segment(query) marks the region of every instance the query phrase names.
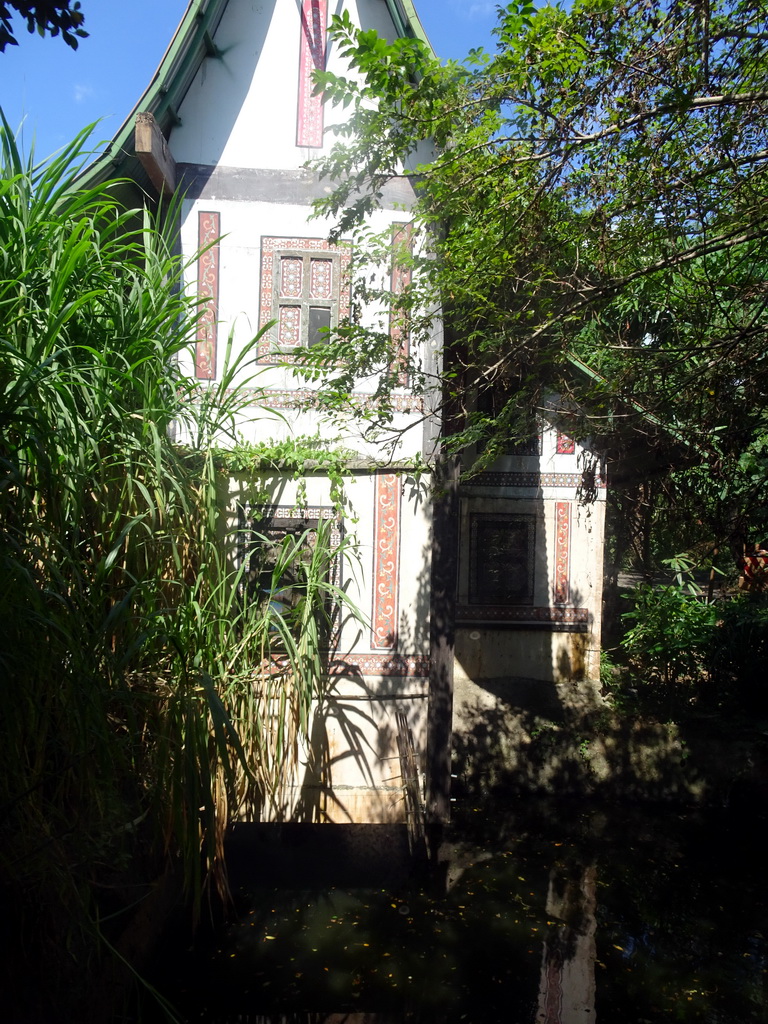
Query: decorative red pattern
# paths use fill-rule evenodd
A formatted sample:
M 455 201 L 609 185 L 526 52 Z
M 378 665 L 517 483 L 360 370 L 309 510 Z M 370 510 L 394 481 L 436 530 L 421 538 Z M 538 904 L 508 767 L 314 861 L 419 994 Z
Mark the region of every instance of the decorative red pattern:
M 281 346 L 298 346 L 300 338 L 300 333 L 301 311 L 297 307 L 291 306 L 281 306 L 279 310 L 278 323 L 278 340 Z
M 410 267 L 402 262 L 403 256 L 407 259 L 412 255 L 412 233 L 410 224 L 394 224 L 392 230 L 392 257 L 391 290 L 392 296 L 398 296 L 410 285 L 412 276 Z M 393 347 L 397 353 L 395 363 L 404 364 L 408 359 L 410 338 L 405 319 L 401 311 L 393 309 L 390 315 L 390 336 L 394 344 Z M 408 383 L 407 372 L 400 372 L 398 382 L 401 386 L 406 387 Z
M 331 676 L 349 675 L 407 677 L 427 678 L 431 669 L 429 656 L 422 655 L 408 656 L 393 653 L 388 655 L 376 654 L 341 654 L 334 656 L 329 668 Z
M 310 262 L 310 285 L 309 292 L 310 298 L 317 299 L 330 299 L 332 296 L 332 261 L 328 259 L 316 259 L 312 258 Z
M 198 296 L 203 302 L 197 329 L 195 367 L 196 377 L 200 379 L 214 379 L 216 375 L 216 352 L 218 309 L 219 271 L 219 256 L 220 216 L 218 212 L 208 212 L 198 213 L 198 248 L 204 251 L 198 260 Z
M 250 397 L 254 403 L 275 409 L 312 409 L 318 406 L 318 392 L 306 389 L 298 390 L 285 390 L 271 389 L 263 391 L 252 389 L 239 389 L 239 397 Z M 421 397 L 408 394 L 395 394 L 390 402 L 393 411 L 407 413 L 424 413 L 424 402 Z M 372 410 L 378 408 L 379 403 L 373 396 L 362 393 L 352 393 L 349 398 L 349 406 L 357 409 Z
M 313 95 L 314 84 L 312 80 L 313 71 L 325 69 L 325 50 L 327 15 L 327 0 L 303 0 L 301 14 L 301 32 L 299 74 L 299 87 L 297 133 L 297 145 L 318 148 L 322 146 L 323 138 L 323 108 L 322 95 Z
M 303 276 L 303 263 L 301 258 L 295 257 L 283 257 L 280 261 L 280 285 L 279 294 L 281 298 L 300 298 L 302 294 Z
M 374 563 L 373 572 L 374 588 L 371 647 L 381 649 L 394 649 L 397 644 L 399 544 L 400 496 L 400 482 L 397 475 L 379 473 L 376 478 L 374 534 Z
M 569 502 L 557 502 L 555 507 L 556 525 L 555 560 L 554 604 L 566 604 L 569 599 L 569 552 L 571 507 Z
M 550 473 L 544 474 L 520 472 L 485 472 L 476 475 L 466 482 L 465 487 L 469 488 L 482 487 L 527 488 L 547 488 L 552 487 L 575 488 L 583 483 L 583 473 Z M 599 488 L 605 488 L 606 482 L 604 478 L 597 477 L 594 484 Z
M 340 321 L 349 316 L 350 304 L 349 269 L 351 258 L 351 247 L 347 244 L 333 245 L 323 238 L 299 238 L 268 236 L 263 236 L 261 240 L 261 269 L 259 323 L 262 328 L 273 319 L 273 303 L 276 281 L 275 253 L 285 250 L 296 252 L 331 252 L 340 254 L 340 270 L 338 316 Z M 258 358 L 261 363 L 290 361 L 292 356 L 274 352 L 274 339 L 265 335 L 258 345 Z
M 571 455 L 575 454 L 575 441 L 564 434 L 558 432 L 556 444 L 556 453 L 560 455 Z
M 552 952 L 547 957 L 542 975 L 543 993 L 540 1002 L 543 1006 L 543 1014 L 537 1015 L 537 1021 L 541 1024 L 561 1024 L 562 1020 L 563 1000 L 563 967 L 562 958 L 552 954 Z

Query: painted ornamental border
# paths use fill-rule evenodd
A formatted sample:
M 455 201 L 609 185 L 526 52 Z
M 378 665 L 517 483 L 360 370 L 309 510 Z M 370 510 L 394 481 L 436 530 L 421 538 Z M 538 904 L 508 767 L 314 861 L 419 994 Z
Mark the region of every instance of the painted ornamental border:
M 302 0 L 301 12 L 297 126 L 296 145 L 306 147 L 321 148 L 323 143 L 324 117 L 323 94 L 314 95 L 313 72 L 325 70 L 325 59 L 327 16 L 327 0 Z
M 399 563 L 401 483 L 397 473 L 377 473 L 375 484 L 374 513 L 374 553 L 373 576 L 374 587 L 372 617 L 371 647 L 375 649 L 393 649 L 397 647 L 399 594 Z
M 220 253 L 218 240 L 220 236 L 220 213 L 211 211 L 199 211 L 198 216 L 198 249 L 201 253 L 197 261 L 197 292 L 201 305 L 201 312 L 197 328 L 195 352 L 195 374 L 198 379 L 213 380 L 216 376 L 219 285 Z

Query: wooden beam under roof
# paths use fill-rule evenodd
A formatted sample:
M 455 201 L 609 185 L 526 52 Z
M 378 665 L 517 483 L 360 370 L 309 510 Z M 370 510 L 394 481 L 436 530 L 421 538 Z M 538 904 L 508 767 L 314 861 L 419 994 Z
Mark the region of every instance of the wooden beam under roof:
M 163 134 L 152 113 L 145 111 L 136 113 L 135 126 L 135 152 L 160 197 L 171 197 L 176 190 L 176 164 Z

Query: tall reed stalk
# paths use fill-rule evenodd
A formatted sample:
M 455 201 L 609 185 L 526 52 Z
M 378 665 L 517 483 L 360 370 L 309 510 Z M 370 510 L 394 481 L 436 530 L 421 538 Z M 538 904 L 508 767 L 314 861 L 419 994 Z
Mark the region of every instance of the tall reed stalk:
M 22 157 L 3 117 L 0 133 L 0 500 L 0 857 L 7 937 L 19 956 L 4 965 L 24 962 L 38 967 L 37 992 L 47 991 L 57 1019 L 66 1019 L 65 1005 L 88 1020 L 89 992 L 107 949 L 115 948 L 150 880 L 177 867 L 196 913 L 208 886 L 226 887 L 221 856 L 225 824 L 240 807 L 268 805 L 282 784 L 287 761 L 308 729 L 311 702 L 321 686 L 323 668 L 318 632 L 329 599 L 342 600 L 322 567 L 333 557 L 327 536 L 320 535 L 291 621 L 242 600 L 220 536 L 220 486 L 213 446 L 232 435 L 244 408 L 233 382 L 243 379 L 250 352 L 228 364 L 221 382 L 204 390 L 184 374 L 182 356 L 194 340 L 199 310 L 184 288 L 185 262 L 174 253 L 166 225 L 140 211 L 120 208 L 112 182 L 83 188 L 77 175 L 87 156 L 85 132 L 53 160 L 37 165 Z M 264 667 L 282 656 L 288 664 L 282 691 L 266 694 Z M 179 426 L 191 443 L 183 448 L 170 440 Z M 25 1019 L 35 1020 L 33 999 Z

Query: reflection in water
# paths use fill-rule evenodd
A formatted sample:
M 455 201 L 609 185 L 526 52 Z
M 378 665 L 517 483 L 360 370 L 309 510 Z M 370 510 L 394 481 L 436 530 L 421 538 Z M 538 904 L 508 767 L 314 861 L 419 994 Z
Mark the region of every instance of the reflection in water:
M 556 864 L 550 870 L 546 909 L 550 931 L 544 943 L 536 1024 L 591 1024 L 595 1023 L 596 893 L 596 869 L 593 863 L 587 866 L 575 863 L 570 865 Z
M 150 979 L 191 1024 L 311 1024 L 343 1021 L 388 1024 L 583 1024 L 644 1021 L 648 1024 L 741 1024 L 768 1019 L 768 928 L 763 849 L 755 819 L 685 816 L 668 810 L 584 812 L 558 806 L 547 815 L 539 802 L 525 816 L 521 808 L 467 807 L 443 845 L 447 887 L 384 879 L 381 856 L 374 879 L 353 887 L 339 884 L 351 874 L 336 855 L 323 858 L 316 842 L 300 846 L 307 860 L 289 859 L 281 886 L 273 885 L 281 865 L 258 863 L 251 848 L 237 894 L 238 915 L 187 954 L 188 935 L 178 941 L 179 960 L 158 964 L 163 974 Z

